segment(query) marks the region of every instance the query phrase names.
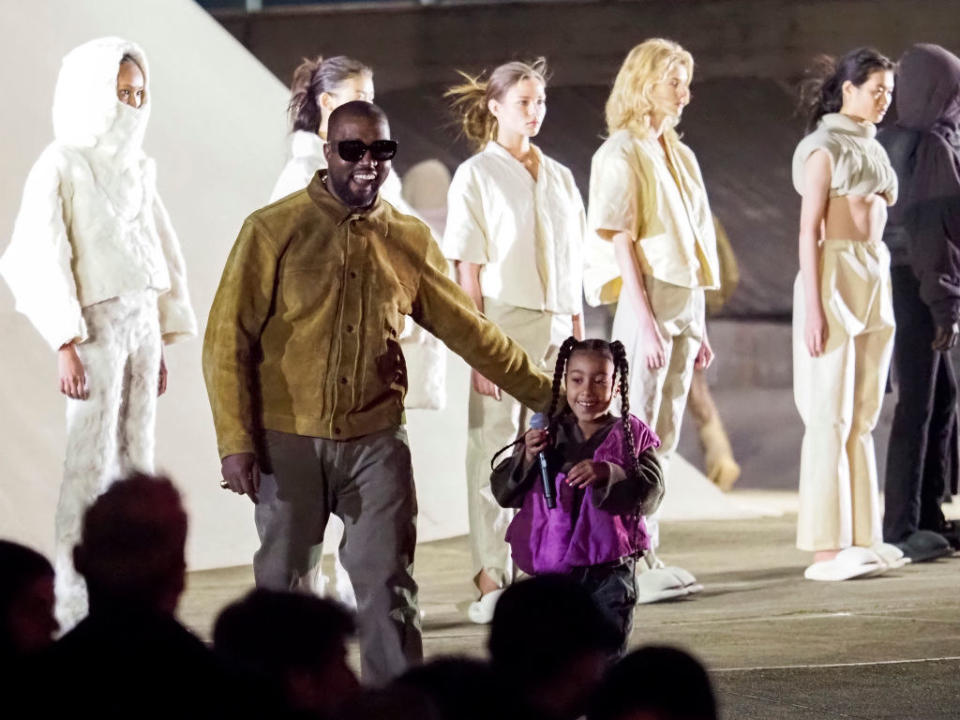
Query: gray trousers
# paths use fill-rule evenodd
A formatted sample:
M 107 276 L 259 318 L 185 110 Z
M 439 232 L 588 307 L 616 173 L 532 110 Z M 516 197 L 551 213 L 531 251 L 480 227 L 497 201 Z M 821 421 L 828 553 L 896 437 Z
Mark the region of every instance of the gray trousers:
M 412 576 L 416 533 L 416 500 L 411 460 L 405 429 L 398 427 L 343 442 L 266 430 L 259 503 L 255 506 L 255 520 L 261 544 L 253 559 L 256 586 L 276 590 L 295 590 L 310 568 L 310 547 L 320 543 L 331 512 L 345 523 L 339 555 L 356 592 L 362 678 L 367 684 L 383 684 L 423 658 L 416 584 Z

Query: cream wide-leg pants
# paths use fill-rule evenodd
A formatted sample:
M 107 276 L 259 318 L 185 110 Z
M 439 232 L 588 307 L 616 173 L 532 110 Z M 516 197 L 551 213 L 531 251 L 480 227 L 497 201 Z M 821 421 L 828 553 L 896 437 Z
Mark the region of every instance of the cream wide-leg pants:
M 469 396 L 466 471 L 468 487 L 468 507 L 474 577 L 482 570 L 501 587 L 512 581 L 514 573 L 509 547 L 505 541 L 506 529 L 515 514 L 513 510 L 502 508 L 493 496 L 490 488 L 491 460 L 496 452 L 515 439 L 528 428 L 531 413 L 520 402 L 504 392 L 499 400 L 479 394 L 471 387 Z M 552 375 L 560 345 L 572 334 L 572 316 L 525 309 L 501 303 L 484 297 L 484 314 L 508 336 L 518 343 L 543 370 Z
M 643 344 L 636 308 L 625 298 L 621 298 L 614 319 L 612 337 L 624 344 L 629 365 L 629 411 L 654 429 L 661 442 L 657 454 L 666 478 L 669 461 L 678 444 L 681 425 L 693 376 L 695 360 L 703 341 L 705 324 L 705 296 L 703 288 L 686 288 L 661 281 L 644 275 L 644 283 L 651 308 L 663 338 L 666 362 L 662 368 L 650 371 L 646 362 L 647 349 Z M 659 547 L 658 512 L 644 518 L 653 548 Z
M 134 471 L 153 472 L 154 434 L 161 346 L 156 293 L 151 290 L 122 296 L 84 308 L 82 312 L 88 329 L 88 340 L 76 347 L 86 373 L 89 396 L 86 400 L 67 399 L 66 418 L 66 451 L 63 477 L 55 519 L 55 567 L 56 613 L 63 632 L 68 631 L 87 614 L 87 596 L 85 584 L 74 569 L 72 553 L 81 536 L 83 514 L 89 505 L 117 479 Z
M 854 545 L 868 547 L 882 540 L 876 461 L 872 433 L 879 417 L 892 353 L 895 324 L 893 313 L 889 253 L 884 243 L 828 239 L 821 246 L 821 297 L 829 331 L 823 355 L 811 358 L 805 342 L 805 304 L 800 276 L 795 281 L 793 315 L 794 400 L 805 426 L 801 454 L 797 548 L 808 551 L 841 549 Z

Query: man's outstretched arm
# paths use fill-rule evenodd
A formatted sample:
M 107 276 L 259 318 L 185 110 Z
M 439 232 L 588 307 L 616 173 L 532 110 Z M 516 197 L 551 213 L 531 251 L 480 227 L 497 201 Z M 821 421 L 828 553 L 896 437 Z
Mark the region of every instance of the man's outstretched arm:
M 411 315 L 422 326 L 435 335 L 472 367 L 525 405 L 535 410 L 543 410 L 550 404 L 552 379 L 540 370 L 521 347 L 478 311 L 470 297 L 447 274 L 447 262 L 438 246 L 431 239 L 424 260 L 425 265 Z

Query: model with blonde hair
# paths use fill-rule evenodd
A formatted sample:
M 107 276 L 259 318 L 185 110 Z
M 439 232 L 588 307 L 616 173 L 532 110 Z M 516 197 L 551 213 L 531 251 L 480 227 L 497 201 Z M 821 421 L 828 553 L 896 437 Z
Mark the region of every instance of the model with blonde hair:
M 464 82 L 445 93 L 477 153 L 458 167 L 448 194 L 448 215 L 444 241 L 445 255 L 455 263 L 458 281 L 484 314 L 524 348 L 543 369 L 552 369 L 560 346 L 570 334 L 582 339 L 582 248 L 586 224 L 582 200 L 569 169 L 544 154 L 530 141 L 538 133 L 546 111 L 546 67 L 543 58 L 531 63 L 512 62 L 499 66 L 485 79 L 463 74 Z M 496 451 L 517 438 L 526 425 L 526 411 L 518 400 L 502 394 L 501 389 L 474 369 L 470 394 L 467 457 L 468 498 L 474 577 L 481 598 L 470 605 L 468 616 L 477 623 L 491 622 L 495 601 L 515 574 L 504 534 L 514 512 L 499 507 L 490 490 L 490 461 Z
M 890 254 L 882 240 L 888 207 L 897 201 L 898 180 L 885 150 L 875 138 L 877 126 L 890 104 L 894 83 L 894 63 L 874 49 L 860 47 L 837 61 L 825 58 L 803 88 L 808 132 L 795 149 L 792 165 L 793 184 L 802 197 L 799 238 L 799 272 L 794 286 L 793 347 L 795 402 L 805 426 L 800 465 L 797 547 L 814 553 L 814 562 L 805 571 L 806 579 L 836 581 L 879 572 L 903 563 L 901 550 L 883 543 L 872 431 L 879 417 L 892 353 L 895 325 L 891 293 Z
M 327 162 L 322 149 L 326 141 L 329 117 L 335 109 L 346 103 L 357 100 L 373 102 L 375 94 L 372 69 L 361 61 L 345 56 L 317 57 L 303 60 L 295 70 L 291 83 L 291 97 L 288 107 L 291 128 L 290 141 L 290 156 L 277 181 L 270 198 L 272 202 L 305 188 L 318 170 L 326 169 Z M 442 343 L 411 320 L 405 324 L 400 337 L 408 373 L 408 388 L 405 400 L 405 408 L 438 410 L 445 407 L 446 351 Z M 424 219 L 403 199 L 401 182 L 397 174 L 390 172 L 380 191 L 387 202 L 402 213 Z M 327 593 L 327 580 L 321 569 L 323 546 L 321 537 L 313 550 L 310 574 L 303 583 L 322 596 Z M 356 608 L 355 596 L 350 581 L 337 556 L 335 563 L 337 596 L 348 606 Z
M 588 253 L 584 279 L 587 299 L 592 304 L 618 302 L 612 336 L 625 344 L 632 373 L 629 407 L 660 436 L 659 460 L 665 467 L 675 450 L 694 368 L 707 368 L 714 357 L 705 331 L 705 290 L 720 286 L 714 225 L 699 165 L 691 149 L 681 141 L 675 129 L 691 96 L 689 88 L 693 72 L 693 56 L 676 43 L 661 39 L 650 39 L 632 49 L 618 73 L 605 109 L 609 136 L 594 155 L 591 166 Z M 655 514 L 647 519 L 652 541 L 638 580 L 638 602 L 652 602 L 688 595 L 701 589 L 690 573 L 678 567 L 665 568 L 654 553 L 660 538 Z

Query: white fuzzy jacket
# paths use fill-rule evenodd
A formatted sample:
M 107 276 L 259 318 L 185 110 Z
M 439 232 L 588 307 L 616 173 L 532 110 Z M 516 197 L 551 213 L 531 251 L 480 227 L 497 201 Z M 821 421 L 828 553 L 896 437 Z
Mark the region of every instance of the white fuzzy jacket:
M 64 59 L 55 90 L 53 115 L 55 139 L 42 153 L 29 174 L 11 242 L 0 261 L 0 271 L 13 292 L 17 310 L 27 316 L 52 348 L 88 339 L 82 308 L 129 293 L 152 289 L 158 292 L 159 323 L 165 344 L 196 334 L 197 326 L 187 289 L 185 266 L 175 232 L 156 189 L 156 163 L 142 152 L 141 145 L 150 110 L 149 73 L 145 57 L 138 45 L 116 38 L 100 38 L 74 49 Z M 132 55 L 146 76 L 145 103 L 137 110 L 117 101 L 116 80 L 121 57 Z

